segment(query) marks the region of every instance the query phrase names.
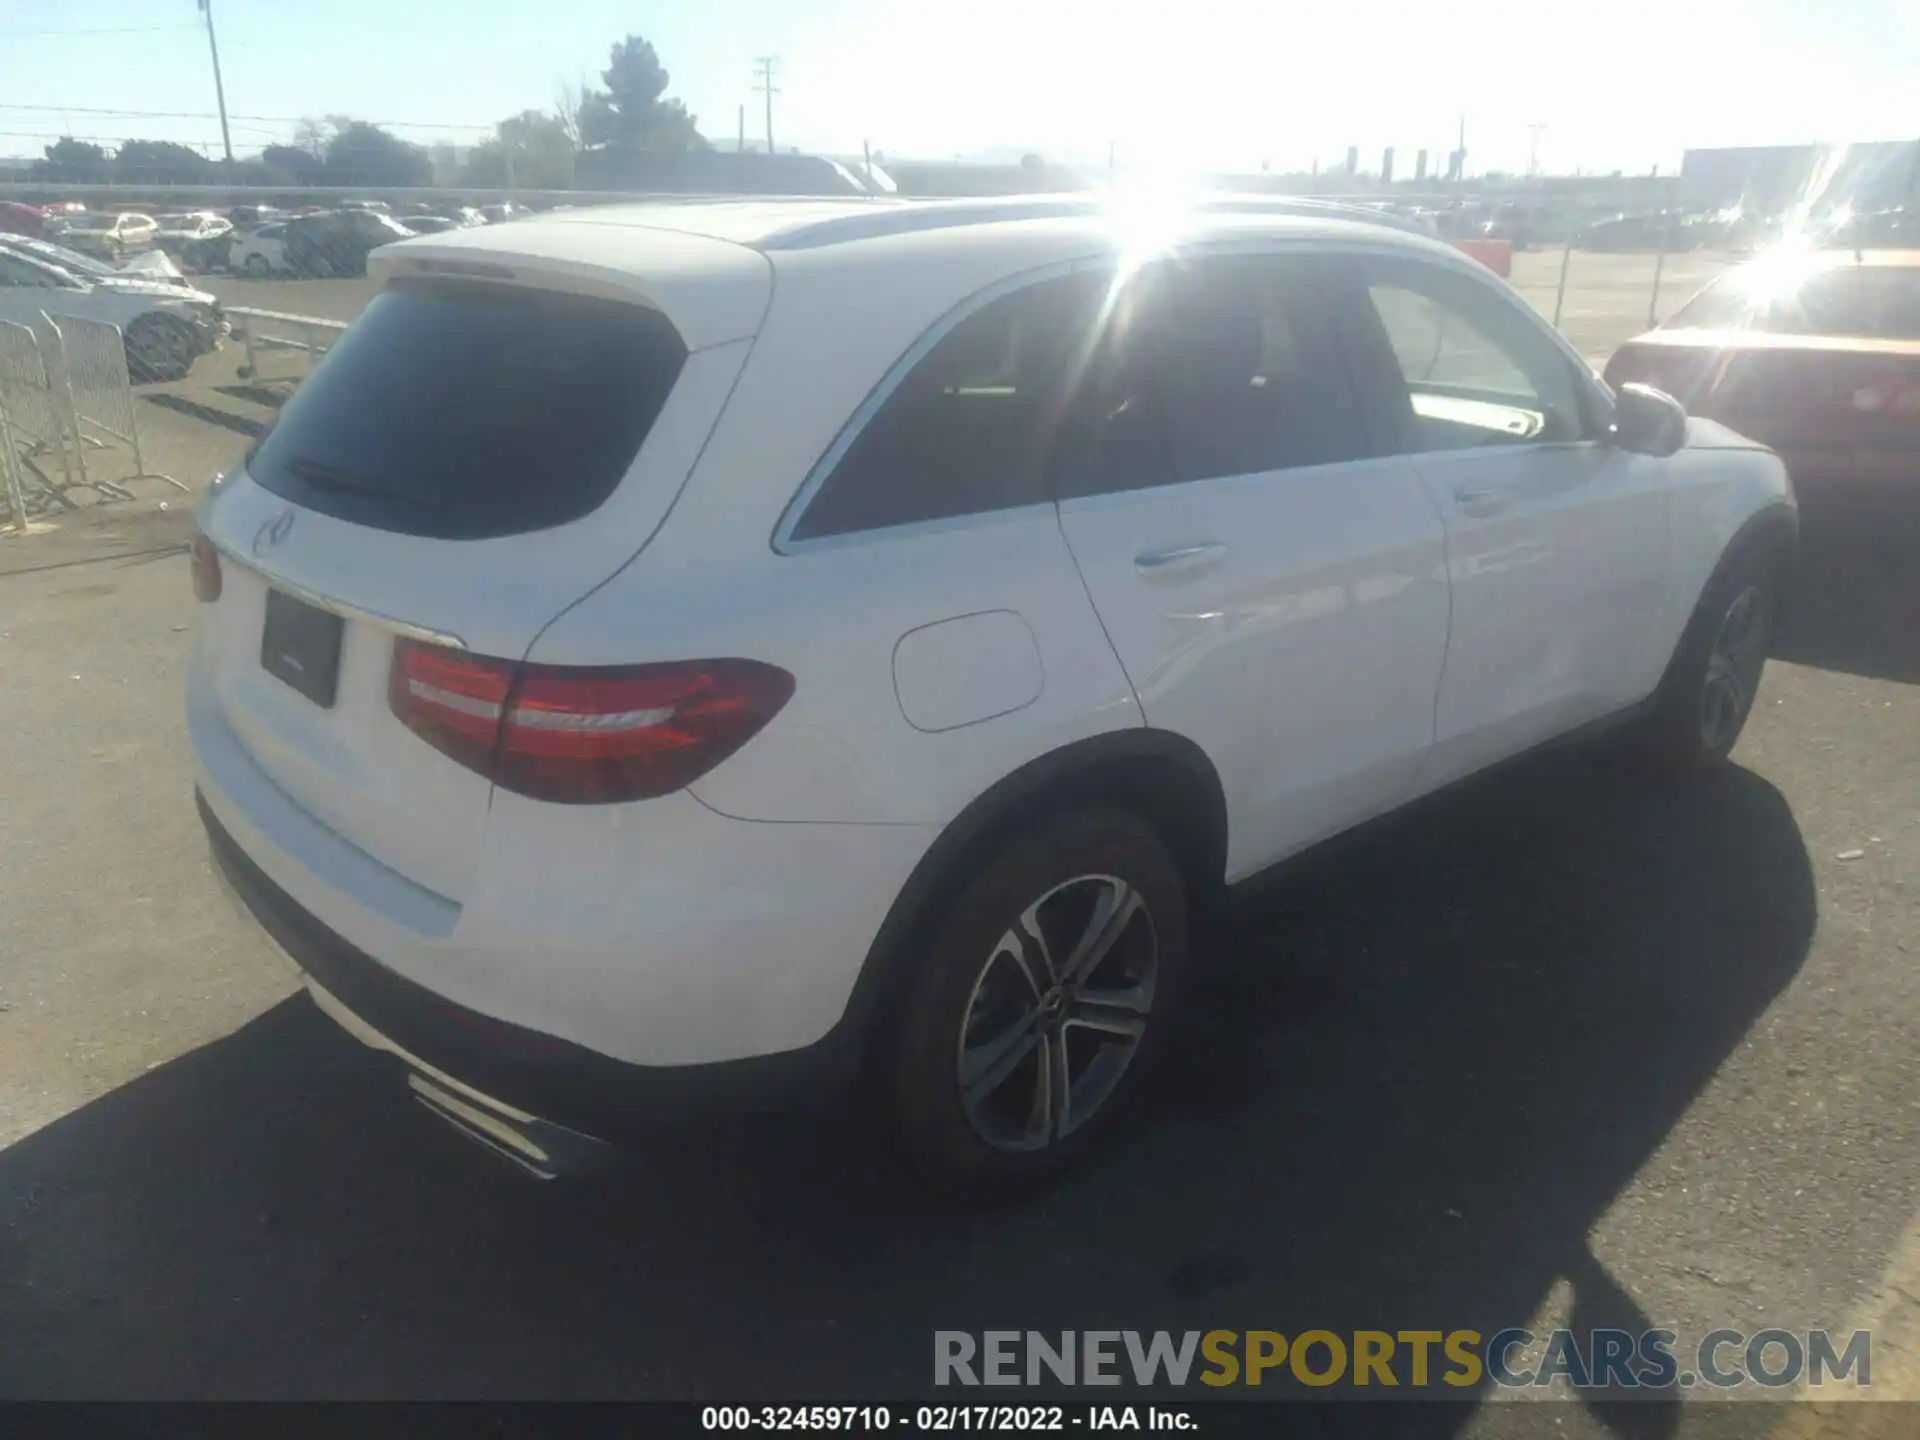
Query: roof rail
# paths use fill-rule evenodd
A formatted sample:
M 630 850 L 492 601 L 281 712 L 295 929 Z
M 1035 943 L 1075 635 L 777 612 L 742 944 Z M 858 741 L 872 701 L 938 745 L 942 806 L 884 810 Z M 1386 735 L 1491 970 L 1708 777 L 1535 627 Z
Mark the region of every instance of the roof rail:
M 1010 196 L 996 199 L 916 202 L 904 199 L 892 205 L 878 204 L 870 211 L 805 222 L 767 237 L 760 248 L 771 250 L 800 250 L 865 239 L 1025 219 L 1072 218 L 1103 213 L 1111 203 L 1106 195 Z M 1361 204 L 1310 198 L 1260 195 L 1204 194 L 1184 203 L 1188 209 L 1210 213 L 1269 214 L 1360 222 L 1420 235 L 1429 233 L 1410 220 Z

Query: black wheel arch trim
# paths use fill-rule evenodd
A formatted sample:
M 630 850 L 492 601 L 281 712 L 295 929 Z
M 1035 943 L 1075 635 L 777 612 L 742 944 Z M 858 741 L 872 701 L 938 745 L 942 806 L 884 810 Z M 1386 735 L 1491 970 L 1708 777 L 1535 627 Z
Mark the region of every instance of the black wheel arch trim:
M 1191 739 L 1170 731 L 1138 727 L 1076 741 L 1028 762 L 988 788 L 949 822 L 915 867 L 893 903 L 869 950 L 841 1020 L 833 1028 L 864 1052 L 880 1019 L 888 1012 L 915 935 L 946 888 L 974 852 L 989 844 L 1029 806 L 1043 803 L 1105 805 L 1135 812 L 1159 831 L 1180 868 L 1196 912 L 1211 910 L 1226 897 L 1227 805 L 1218 773 L 1204 751 Z

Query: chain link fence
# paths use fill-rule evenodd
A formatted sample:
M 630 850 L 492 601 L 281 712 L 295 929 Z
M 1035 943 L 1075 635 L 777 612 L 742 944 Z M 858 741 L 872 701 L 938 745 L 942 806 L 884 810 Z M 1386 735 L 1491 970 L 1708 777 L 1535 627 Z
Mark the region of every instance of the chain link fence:
M 135 499 L 128 482 L 154 479 L 185 493 L 191 486 L 146 467 L 123 334 L 117 326 L 88 318 L 42 312 L 37 326 L 0 322 L 0 438 L 9 524 L 16 533 L 25 532 L 31 516 L 80 508 L 75 492 L 89 492 L 95 504 Z

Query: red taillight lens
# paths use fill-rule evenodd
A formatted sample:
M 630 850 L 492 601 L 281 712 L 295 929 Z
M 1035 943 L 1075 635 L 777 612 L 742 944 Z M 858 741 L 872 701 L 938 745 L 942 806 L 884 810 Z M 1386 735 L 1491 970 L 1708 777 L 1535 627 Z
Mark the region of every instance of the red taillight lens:
M 754 660 L 724 659 L 614 668 L 556 667 L 508 662 L 403 640 L 396 643 L 390 688 L 391 708 L 403 723 L 442 752 L 517 793 L 561 803 L 604 803 L 651 798 L 682 788 L 735 752 L 781 709 L 794 691 L 789 673 Z
M 219 600 L 222 590 L 222 577 L 218 551 L 204 535 L 196 533 L 189 543 L 189 557 L 194 595 L 199 602 L 212 602 Z

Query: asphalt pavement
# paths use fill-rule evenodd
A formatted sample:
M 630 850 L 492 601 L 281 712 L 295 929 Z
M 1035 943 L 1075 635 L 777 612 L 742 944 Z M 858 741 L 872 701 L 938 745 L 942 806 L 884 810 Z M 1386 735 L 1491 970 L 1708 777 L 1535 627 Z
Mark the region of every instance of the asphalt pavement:
M 192 602 L 178 555 L 141 555 L 0 577 L 0 673 L 6 674 L 0 808 L 0 1396 L 875 1398 L 925 1389 L 934 1328 L 1495 1328 L 1530 1320 L 1680 1329 L 1842 1326 L 1908 1262 L 1920 1196 L 1920 902 L 1920 616 L 1912 544 L 1873 531 L 1845 536 L 1818 602 L 1802 606 L 1731 769 L 1678 784 L 1640 773 L 1607 748 L 1548 756 L 1307 861 L 1208 943 L 1206 977 L 1183 1042 L 1148 1090 L 1135 1133 L 1035 1203 L 979 1213 L 934 1204 L 835 1111 L 661 1136 L 610 1176 L 542 1187 L 510 1171 L 413 1107 L 391 1065 L 342 1036 L 295 991 L 287 964 L 215 889 L 194 812 L 178 696 Z M 1566 1409 L 1556 1434 L 1696 1434 L 1701 1408 Z M 1493 1435 L 1510 1406 L 1421 1417 L 1417 1433 Z
M 345 1039 L 296 991 L 289 965 L 214 885 L 194 810 L 179 695 L 190 600 L 184 499 L 143 481 L 140 504 L 93 509 L 0 550 L 0 1397 L 874 1398 L 925 1390 L 934 1329 L 1499 1328 L 1507 1324 L 1741 1329 L 1876 1326 L 1879 1392 L 1919 1398 L 1920 1192 L 1920 527 L 1810 524 L 1803 583 L 1732 769 L 1678 784 L 1642 773 L 1606 747 L 1541 758 L 1306 860 L 1211 938 L 1189 1026 L 1145 1097 L 1136 1133 L 1034 1203 L 979 1213 L 932 1203 L 836 1110 L 660 1135 L 609 1176 L 539 1187 L 442 1128 L 409 1101 L 391 1064 Z M 276 394 L 237 374 L 231 345 L 180 385 L 143 389 L 142 435 L 168 471 L 200 486 L 271 419 Z M 1576 257 L 1562 322 L 1596 358 L 1642 321 L 1648 275 L 1622 257 Z M 1703 1435 L 1722 1406 L 1560 1410 L 1555 1434 Z M 226 303 L 345 317 L 365 299 L 355 282 L 216 281 Z M 1396 1434 L 1495 1436 L 1511 1405 L 1419 1414 Z M 1526 256 L 1516 280 L 1550 314 L 1558 257 Z

